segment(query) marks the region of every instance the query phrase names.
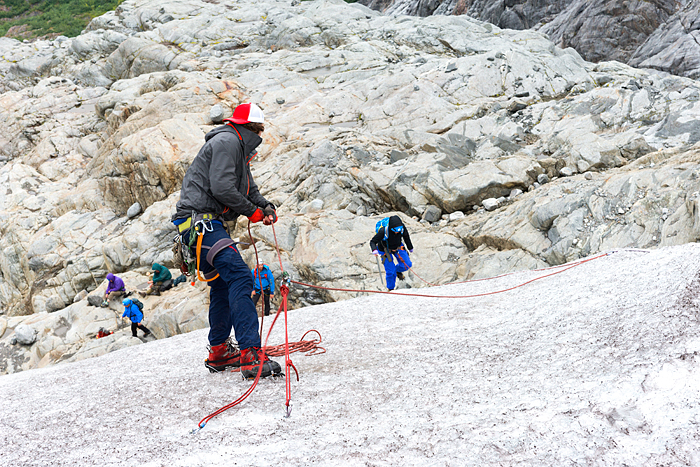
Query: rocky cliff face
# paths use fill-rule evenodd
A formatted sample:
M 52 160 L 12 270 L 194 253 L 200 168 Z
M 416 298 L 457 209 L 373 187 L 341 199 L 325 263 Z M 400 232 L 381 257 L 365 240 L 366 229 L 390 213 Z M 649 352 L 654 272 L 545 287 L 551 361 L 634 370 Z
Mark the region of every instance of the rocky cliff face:
M 607 60 L 617 60 L 632 65 L 660 70 L 687 77 L 696 78 L 700 72 L 700 47 L 696 39 L 696 19 L 700 10 L 700 2 L 689 0 L 671 2 L 660 0 L 578 0 L 572 1 L 550 0 L 511 0 L 495 2 L 486 0 L 398 0 L 390 1 L 376 0 L 360 1 L 366 5 L 389 14 L 400 14 L 426 16 L 434 14 L 453 15 L 466 15 L 492 23 L 502 28 L 519 29 L 533 28 L 547 34 L 554 43 L 563 48 L 573 47 L 587 60 L 597 62 Z
M 128 275 L 127 287 L 136 288 L 154 261 L 172 267 L 171 241 L 175 233 L 169 218 L 178 199 L 179 182 L 208 132 L 240 102 L 254 101 L 266 110 L 266 138 L 252 169 L 264 195 L 279 206 L 280 219 L 274 229 L 256 224 L 251 230 L 260 257 L 279 274 L 276 243 L 285 269 L 297 280 L 335 288 L 381 289 L 379 272 L 367 244 L 377 220 L 397 211 L 405 220 L 415 245 L 413 286 L 490 276 L 513 270 L 555 265 L 598 252 L 621 247 L 652 247 L 696 241 L 700 237 L 698 159 L 700 87 L 694 80 L 631 68 L 617 62 L 587 63 L 572 49 L 559 49 L 540 32 L 504 30 L 465 16 L 393 17 L 338 0 L 290 3 L 267 1 L 223 5 L 211 0 L 128 0 L 116 11 L 95 19 L 82 36 L 30 43 L 0 40 L 0 126 L 0 252 L 0 352 L 7 362 L 6 372 L 107 351 L 110 345 L 96 345 L 91 333 L 101 326 L 118 327 L 117 316 L 88 305 L 85 296 L 103 289 L 107 271 Z M 161 338 L 206 325 L 206 293 L 185 285 L 149 300 L 150 327 Z M 356 293 L 297 288 L 292 292 L 295 305 L 347 298 Z M 36 342 L 27 348 L 9 344 L 17 325 L 29 324 L 37 331 Z M 233 236 L 248 242 L 247 222 L 238 222 Z M 254 253 L 250 247 L 243 254 L 252 265 Z

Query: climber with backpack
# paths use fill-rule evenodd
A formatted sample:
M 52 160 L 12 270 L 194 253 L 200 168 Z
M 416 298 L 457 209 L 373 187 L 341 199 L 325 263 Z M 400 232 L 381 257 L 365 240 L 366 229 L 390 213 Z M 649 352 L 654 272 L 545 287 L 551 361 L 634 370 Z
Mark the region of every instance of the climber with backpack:
M 131 321 L 131 329 L 133 337 L 137 337 L 137 329 L 141 329 L 144 333 L 144 337 L 151 335 L 151 331 L 140 323 L 144 320 L 143 308 L 143 304 L 136 299 L 126 298 L 122 302 L 125 308 L 122 318 L 129 318 Z
M 403 273 L 412 267 L 412 263 L 409 256 L 409 252 L 413 253 L 413 246 L 408 231 L 399 216 L 395 215 L 378 221 L 375 227 L 376 234 L 370 241 L 370 247 L 374 255 L 382 257 L 386 275 L 386 286 L 390 291 L 394 289 L 397 276 L 401 280 L 405 279 Z
M 172 220 L 178 230 L 182 257 L 196 257 L 196 276 L 208 283 L 210 290 L 209 319 L 209 354 L 204 365 L 212 372 L 223 371 L 227 368 L 239 368 L 245 378 L 255 378 L 259 370 L 262 377 L 281 374 L 281 368 L 277 362 L 270 360 L 261 348 L 257 313 L 252 299 L 253 279 L 249 269 L 226 229 L 224 222 L 236 220 L 240 216 L 246 216 L 251 223 L 262 222 L 267 225 L 277 222 L 276 207 L 261 195 L 251 173 L 249 163 L 257 154 L 256 148 L 263 142 L 261 135 L 265 129 L 263 111 L 255 104 L 247 103 L 236 106 L 231 118 L 224 119 L 225 124 L 214 129 L 205 135 L 205 142 L 185 174 L 180 194 Z M 235 341 L 230 339 L 232 327 L 235 334 Z

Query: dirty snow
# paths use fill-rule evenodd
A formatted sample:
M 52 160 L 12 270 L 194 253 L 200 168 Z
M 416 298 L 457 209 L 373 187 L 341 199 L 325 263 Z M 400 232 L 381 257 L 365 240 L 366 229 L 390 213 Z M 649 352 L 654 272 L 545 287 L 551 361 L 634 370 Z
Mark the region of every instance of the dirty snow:
M 565 268 L 521 272 L 490 280 L 400 292 L 460 296 L 506 289 L 539 277 L 543 278 L 505 293 L 472 298 L 439 298 L 378 295 L 290 311 L 289 338 L 296 341 L 310 328 L 321 332 L 327 353 L 315 356 L 291 355 L 301 378 L 292 382 L 292 415 L 285 419 L 284 381 L 263 380 L 245 402 L 211 420 L 197 435 L 189 434 L 200 419 L 241 395 L 251 385 L 236 373 L 210 374 L 204 367 L 206 330 L 132 347 L 97 358 L 0 377 L 0 464 L 10 466 L 452 466 L 700 465 L 700 335 L 698 294 L 700 290 L 700 244 L 691 244 L 646 252 L 637 250 L 619 251 L 547 277 L 543 276 Z M 269 344 L 283 343 L 283 325 L 276 325 Z

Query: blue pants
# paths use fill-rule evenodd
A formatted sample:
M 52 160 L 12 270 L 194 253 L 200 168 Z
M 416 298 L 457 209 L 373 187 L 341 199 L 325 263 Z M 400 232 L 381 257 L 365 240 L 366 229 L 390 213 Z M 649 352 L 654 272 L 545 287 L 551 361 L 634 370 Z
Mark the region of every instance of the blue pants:
M 388 254 L 383 256 L 383 262 L 386 273 L 386 285 L 389 290 L 393 290 L 395 288 L 396 276 L 397 273 L 407 271 L 412 265 L 408 252 L 402 248 Z M 394 264 L 394 257 L 396 258 L 398 264 Z
M 249 268 L 238 251 L 234 246 L 229 246 L 218 253 L 213 260 L 213 266 L 220 276 L 208 283 L 210 290 L 209 321 L 210 329 L 208 338 L 211 347 L 224 343 L 229 336 L 233 326 L 235 338 L 242 350 L 252 347 L 261 347 L 261 342 L 258 330 L 258 317 L 251 296 L 253 288 L 253 280 Z M 211 224 L 214 231 L 204 233 L 202 245 L 211 246 L 222 238 L 230 238 L 220 222 L 214 220 Z M 203 273 L 211 272 L 213 268 L 205 259 L 208 250 L 202 248 L 200 256 L 200 268 Z M 186 234 L 183 240 L 188 241 Z

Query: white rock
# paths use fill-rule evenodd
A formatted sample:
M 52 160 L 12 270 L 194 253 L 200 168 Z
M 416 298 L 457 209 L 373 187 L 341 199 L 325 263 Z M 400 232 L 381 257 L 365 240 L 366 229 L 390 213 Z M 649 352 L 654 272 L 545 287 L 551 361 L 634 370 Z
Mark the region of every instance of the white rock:
M 488 211 L 492 211 L 498 207 L 499 203 L 498 199 L 494 198 L 487 198 L 489 199 L 485 199 L 482 203 L 483 207 Z
M 320 199 L 314 199 L 303 208 L 302 207 L 302 212 L 304 213 L 308 213 L 317 212 L 323 209 L 324 203 L 324 201 Z
M 562 177 L 568 177 L 573 175 L 573 171 L 571 168 L 567 167 L 563 167 L 559 172 Z
M 455 221 L 461 219 L 462 219 L 466 216 L 465 215 L 462 211 L 455 211 L 449 215 L 449 221 Z
M 36 340 L 38 334 L 36 330 L 30 326 L 25 324 L 20 324 L 15 328 L 15 332 L 14 336 L 18 344 L 29 345 L 33 344 Z
M 131 219 L 135 217 L 140 214 L 142 210 L 141 207 L 140 203 L 137 202 L 130 206 L 128 210 L 127 211 L 127 217 Z

